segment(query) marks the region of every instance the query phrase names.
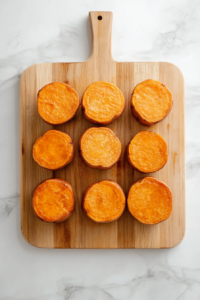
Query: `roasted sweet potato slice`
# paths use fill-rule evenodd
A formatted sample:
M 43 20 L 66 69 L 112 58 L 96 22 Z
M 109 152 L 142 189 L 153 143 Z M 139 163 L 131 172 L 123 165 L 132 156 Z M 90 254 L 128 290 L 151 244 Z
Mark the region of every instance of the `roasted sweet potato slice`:
M 125 208 L 126 200 L 124 193 L 120 186 L 116 182 L 109 180 L 104 180 L 90 186 L 85 192 L 83 198 L 82 207 L 87 216 L 96 222 L 101 223 L 105 223 L 114 221 L 118 219 L 122 214 Z
M 90 85 L 89 86 L 84 93 L 82 99 L 82 107 L 84 110 L 84 115 L 90 122 L 105 125 L 110 123 L 121 115 L 125 107 L 125 102 L 124 97 L 121 91 L 114 84 L 102 81 L 98 81 Z
M 137 85 L 134 90 L 131 101 L 131 108 L 133 114 L 140 124 L 150 126 L 164 119 L 170 111 L 172 106 L 172 94 L 165 85 L 158 81 L 149 79 Z
M 152 177 L 147 177 L 142 179 L 141 179 L 134 183 L 130 188 L 127 201 L 128 209 L 130 212 L 136 219 L 145 224 L 156 224 L 166 219 L 170 216 L 172 209 L 172 195 L 167 185 L 160 181 Z
M 60 169 L 61 168 L 68 164 L 72 161 L 74 154 L 74 148 L 71 137 L 70 136 L 63 132 L 55 130 L 48 130 L 44 135 L 39 138 L 38 138 L 33 147 L 33 157 L 36 162 L 41 166 L 47 169 L 54 170 Z
M 132 167 L 139 171 L 143 173 L 149 173 L 157 171 L 163 167 L 166 163 L 168 158 L 167 149 L 167 145 L 163 138 L 158 134 L 153 132 L 145 131 L 140 132 L 133 138 L 128 146 L 127 151 L 128 160 Z
M 79 143 L 79 147 L 81 155 L 86 164 L 93 168 L 106 169 L 111 168 L 115 164 L 116 164 L 120 157 L 121 153 L 121 144 L 119 140 L 111 129 L 104 127 L 93 127 L 85 131 L 81 137 Z
M 70 184 L 64 180 L 58 179 L 48 179 L 39 185 L 35 190 L 33 196 L 33 208 L 35 213 L 38 217 L 44 221 L 49 222 L 61 222 L 65 220 L 70 217 L 74 210 L 75 206 L 75 201 L 72 188 Z
M 79 107 L 80 103 L 79 97 L 77 93 L 73 88 L 68 85 L 64 83 L 57 82 L 53 82 L 45 86 L 39 91 L 37 100 L 38 110 L 41 117 L 48 123 L 54 125 L 62 124 L 68 121 L 73 118 L 77 111 Z

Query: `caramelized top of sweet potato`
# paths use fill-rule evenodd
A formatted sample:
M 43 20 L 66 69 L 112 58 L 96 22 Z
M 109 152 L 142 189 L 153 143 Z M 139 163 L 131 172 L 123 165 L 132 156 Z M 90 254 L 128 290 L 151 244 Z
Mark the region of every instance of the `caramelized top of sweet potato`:
M 93 220 L 93 221 L 101 223 L 110 222 L 117 220 L 122 214 L 125 208 L 126 199 L 123 191 L 119 185 L 115 182 L 110 180 L 104 180 L 90 186 L 85 192 L 83 198 L 82 207 L 87 216 Z
M 41 117 L 48 123 L 54 125 L 62 124 L 68 121 L 73 118 L 79 107 L 80 103 L 79 97 L 77 93 L 73 88 L 68 85 L 64 83 L 57 82 L 53 82 L 45 86 L 39 91 L 38 96 L 37 103 L 38 107 L 38 111 Z
M 48 130 L 44 135 L 39 138 L 38 138 L 33 147 L 33 157 L 36 162 L 41 166 L 48 169 L 55 170 L 59 169 L 70 163 L 72 161 L 74 153 L 74 147 L 71 139 L 70 136 L 63 132 L 55 130 Z
M 167 151 L 167 145 L 163 138 L 159 134 L 152 132 L 146 131 L 142 131 L 137 134 L 131 141 L 127 149 L 128 159 L 131 165 L 137 170 L 144 173 L 149 173 L 157 171 L 163 167 L 166 164 L 168 156 Z
M 162 182 L 152 177 L 146 177 L 141 179 L 133 184 L 129 190 L 127 202 L 130 213 L 137 219 L 141 222 L 145 224 L 156 224 L 166 219 L 170 216 L 172 209 L 172 195 L 168 187 Z
M 65 220 L 71 215 L 74 210 L 75 206 L 75 202 L 72 188 L 70 184 L 64 180 L 58 179 L 48 179 L 39 185 L 35 190 L 33 196 L 33 207 L 34 211 L 39 218 L 47 222 L 60 222 Z
M 119 160 L 121 153 L 121 144 L 119 140 L 111 129 L 104 127 L 93 127 L 85 131 L 81 137 L 79 143 L 80 151 L 81 155 L 84 160 L 90 167 L 102 169 L 107 169 L 111 167 Z
M 86 118 L 90 121 L 94 123 L 101 124 L 105 125 L 110 123 L 121 115 L 125 107 L 125 102 L 124 97 L 121 91 L 114 84 L 102 81 L 98 81 L 90 85 L 86 90 L 83 95 L 82 102 L 82 106 L 84 110 L 84 114 Z
M 167 88 L 167 87 L 158 81 L 149 79 L 149 80 L 144 81 L 137 85 L 134 90 L 131 101 L 132 113 L 141 124 L 149 126 L 158 122 L 165 118 L 169 112 L 172 106 L 172 96 L 171 92 Z

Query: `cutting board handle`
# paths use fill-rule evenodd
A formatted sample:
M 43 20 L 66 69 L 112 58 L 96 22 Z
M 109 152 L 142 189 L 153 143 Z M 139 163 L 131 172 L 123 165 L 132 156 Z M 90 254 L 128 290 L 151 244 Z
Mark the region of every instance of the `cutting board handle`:
M 92 53 L 90 59 L 94 59 L 102 62 L 102 63 L 107 61 L 108 59 L 112 59 L 111 49 L 111 45 L 112 27 L 113 13 L 111 12 L 101 12 L 97 11 L 99 12 L 91 12 L 89 13 L 90 21 L 92 36 Z

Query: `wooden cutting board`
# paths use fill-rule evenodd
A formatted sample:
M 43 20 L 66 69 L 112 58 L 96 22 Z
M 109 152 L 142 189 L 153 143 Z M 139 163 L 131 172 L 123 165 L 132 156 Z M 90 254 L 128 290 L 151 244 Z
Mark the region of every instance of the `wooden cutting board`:
M 184 85 L 184 79 L 179 69 L 171 63 L 159 62 L 117 62 L 112 59 L 111 51 L 112 12 L 89 12 L 92 32 L 92 55 L 88 61 L 77 63 L 44 63 L 31 66 L 25 70 L 21 78 L 20 87 L 21 127 L 21 226 L 23 235 L 27 242 L 34 246 L 48 248 L 167 248 L 176 246 L 182 241 L 185 231 L 185 172 Z M 149 130 L 159 133 L 167 141 L 169 155 L 167 163 L 163 169 L 150 175 L 164 181 L 169 187 L 173 196 L 173 208 L 171 216 L 165 221 L 156 225 L 144 225 L 135 220 L 126 209 L 121 218 L 113 223 L 103 224 L 98 224 L 86 217 L 81 208 L 81 202 L 82 196 L 87 187 L 96 182 L 105 179 L 111 179 L 117 181 L 123 189 L 126 195 L 131 184 L 145 175 L 133 170 L 127 161 L 125 149 L 127 145 L 134 135 L 143 130 Z M 56 81 L 65 82 L 75 88 L 81 98 L 88 85 L 99 80 L 106 81 L 116 84 L 125 96 L 126 106 L 125 110 L 121 117 L 108 126 L 114 131 L 121 141 L 123 149 L 120 160 L 117 165 L 108 170 L 98 170 L 88 167 L 81 159 L 78 149 L 78 142 L 81 135 L 86 129 L 95 125 L 85 119 L 80 107 L 74 119 L 63 125 L 53 126 L 46 124 L 40 117 L 37 110 L 37 93 L 44 85 Z M 34 189 L 44 180 L 52 177 L 65 179 L 72 185 L 76 200 L 76 208 L 72 216 L 64 222 L 57 224 L 46 223 L 39 220 L 34 214 L 32 208 L 32 197 Z M 146 79 L 152 79 L 159 80 L 171 90 L 173 97 L 173 106 L 172 110 L 165 120 L 149 128 L 138 124 L 132 115 L 130 107 L 131 94 L 135 86 Z M 72 137 L 75 147 L 75 156 L 71 164 L 60 170 L 56 171 L 46 170 L 35 163 L 32 157 L 32 147 L 37 138 L 52 128 L 64 131 Z

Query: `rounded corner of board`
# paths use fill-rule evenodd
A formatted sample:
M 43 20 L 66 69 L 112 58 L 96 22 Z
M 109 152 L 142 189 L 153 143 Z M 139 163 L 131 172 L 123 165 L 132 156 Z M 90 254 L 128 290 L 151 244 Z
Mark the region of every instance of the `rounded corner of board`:
M 160 62 L 160 65 L 165 67 L 166 66 L 173 69 L 174 70 L 176 70 L 179 74 L 180 78 L 181 77 L 184 83 L 184 76 L 180 68 L 176 65 L 172 63 L 168 62 Z
M 44 248 L 42 247 L 41 247 L 31 242 L 24 233 L 22 228 L 21 227 L 21 232 L 22 236 L 27 243 L 32 246 L 36 248 Z
M 38 64 L 33 64 L 35 65 L 32 65 L 26 68 L 21 75 L 20 79 L 20 83 L 24 80 L 27 74 L 28 73 L 29 73 L 31 69 L 35 68 Z
M 182 235 L 178 241 L 177 241 L 173 244 L 168 247 L 170 249 L 172 249 L 180 245 L 182 242 L 185 236 L 185 229 Z

